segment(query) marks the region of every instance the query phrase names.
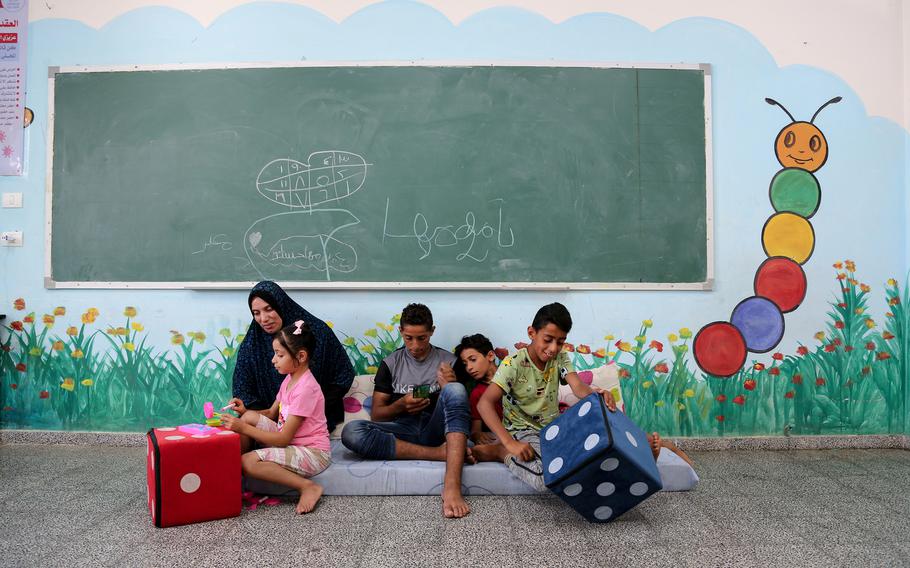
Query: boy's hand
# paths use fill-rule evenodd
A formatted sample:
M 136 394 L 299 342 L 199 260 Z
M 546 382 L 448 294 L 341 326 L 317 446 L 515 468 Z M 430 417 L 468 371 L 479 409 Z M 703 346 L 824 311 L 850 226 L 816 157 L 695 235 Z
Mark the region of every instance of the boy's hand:
M 232 415 L 228 414 L 222 414 L 221 419 L 222 425 L 226 428 L 230 430 L 241 434 L 244 429 L 245 425 L 241 419 Z
M 409 414 L 416 414 L 422 411 L 430 405 L 430 398 L 415 398 L 412 393 L 408 393 L 401 399 L 405 407 L 405 411 Z
M 455 382 L 457 380 L 453 369 L 450 364 L 442 362 L 437 369 L 437 381 L 440 387 L 441 388 L 450 383 Z
M 535 454 L 533 447 L 529 444 L 524 442 L 520 442 L 513 439 L 505 444 L 508 452 L 523 461 L 529 461 L 535 458 Z
M 233 411 L 242 416 L 247 410 L 242 400 L 238 398 L 232 398 L 228 403 L 228 410 Z
M 617 409 L 617 405 L 615 400 L 612 394 L 608 391 L 596 386 L 591 385 L 591 389 L 595 392 L 601 394 L 604 400 L 606 405 L 611 412 L 615 412 Z

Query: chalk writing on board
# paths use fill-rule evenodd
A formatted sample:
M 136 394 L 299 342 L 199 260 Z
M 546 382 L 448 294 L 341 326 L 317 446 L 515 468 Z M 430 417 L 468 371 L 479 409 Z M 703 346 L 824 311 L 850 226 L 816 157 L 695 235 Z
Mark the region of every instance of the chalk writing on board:
M 272 160 L 261 169 L 257 177 L 256 184 L 257 191 L 266 198 L 280 205 L 294 209 L 312 209 L 322 204 L 338 201 L 349 197 L 363 186 L 368 166 L 363 157 L 354 153 L 332 150 L 312 152 L 304 163 L 288 158 L 280 158 Z
M 214 235 L 210 235 L 208 239 L 203 244 L 201 249 L 193 252 L 190 254 L 199 254 L 204 253 L 211 248 L 217 247 L 216 250 L 229 251 L 233 249 L 233 244 L 228 241 L 228 235 L 221 233 Z
M 491 247 L 509 248 L 515 245 L 515 237 L 513 229 L 503 221 L 502 199 L 491 200 L 497 211 L 496 221 L 480 223 L 474 211 L 465 211 L 463 222 L 459 225 L 450 224 L 431 226 L 426 216 L 419 211 L 414 214 L 410 228 L 400 234 L 390 233 L 389 222 L 389 215 L 391 200 L 387 198 L 383 228 L 382 243 L 384 247 L 387 238 L 394 239 L 414 239 L 421 251 L 418 261 L 430 256 L 436 248 L 456 247 L 459 252 L 455 257 L 455 261 L 471 260 L 479 263 L 486 260 Z

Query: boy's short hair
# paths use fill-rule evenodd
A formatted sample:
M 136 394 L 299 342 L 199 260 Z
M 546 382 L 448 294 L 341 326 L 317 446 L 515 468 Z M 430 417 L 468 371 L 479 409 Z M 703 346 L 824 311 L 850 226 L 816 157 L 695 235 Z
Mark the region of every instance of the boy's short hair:
M 402 310 L 400 321 L 402 327 L 406 325 L 424 326 L 429 330 L 433 328 L 433 317 L 431 312 L 427 306 L 417 303 L 411 303 Z
M 490 351 L 494 351 L 492 343 L 485 335 L 477 333 L 477 334 L 463 336 L 460 342 L 456 347 L 454 351 L 455 356 L 460 360 L 461 353 L 466 349 L 473 349 L 477 351 L 482 355 L 486 356 Z
M 570 314 L 566 307 L 560 303 L 554 302 L 540 308 L 536 314 L 531 325 L 535 330 L 539 330 L 545 326 L 551 323 L 567 334 L 571 331 L 572 323 L 572 319 Z

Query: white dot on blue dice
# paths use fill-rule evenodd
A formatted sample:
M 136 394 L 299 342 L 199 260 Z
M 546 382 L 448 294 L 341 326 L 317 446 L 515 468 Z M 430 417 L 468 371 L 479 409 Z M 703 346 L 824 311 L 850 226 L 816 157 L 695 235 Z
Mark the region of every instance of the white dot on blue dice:
M 597 485 L 596 491 L 599 495 L 605 497 L 610 495 L 615 492 L 615 485 L 610 482 L 604 482 Z
M 585 401 L 580 407 L 578 412 L 578 416 L 581 417 L 585 416 L 590 410 L 591 409 L 591 405 L 590 401 Z
M 637 482 L 632 484 L 629 491 L 634 496 L 640 496 L 644 494 L 648 491 L 648 487 L 646 483 L 642 482 Z
M 545 438 L 548 442 L 552 440 L 559 434 L 559 429 L 558 425 L 552 425 L 545 433 Z
M 629 441 L 633 446 L 637 448 L 638 446 L 638 442 L 631 432 L 626 431 L 626 436 Z
M 584 450 L 588 451 L 595 447 L 599 441 L 599 437 L 596 433 L 588 436 L 584 443 Z
M 554 474 L 562 468 L 563 464 L 563 460 L 560 456 L 552 460 L 549 465 L 548 468 L 549 473 Z
M 603 471 L 612 471 L 616 469 L 619 465 L 619 459 L 610 457 L 604 460 L 600 466 Z
M 607 506 L 602 506 L 595 509 L 594 514 L 595 518 L 599 520 L 606 520 L 612 516 L 612 509 Z
M 570 497 L 574 497 L 581 493 L 582 489 L 582 485 L 578 483 L 574 483 L 564 488 L 564 494 Z

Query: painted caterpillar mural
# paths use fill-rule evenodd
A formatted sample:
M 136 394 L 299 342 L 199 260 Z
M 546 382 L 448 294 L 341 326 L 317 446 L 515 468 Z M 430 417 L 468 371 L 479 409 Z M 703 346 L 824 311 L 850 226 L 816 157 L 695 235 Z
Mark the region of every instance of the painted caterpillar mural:
M 792 121 L 778 132 L 775 142 L 775 154 L 783 168 L 774 175 L 770 184 L 769 197 L 775 211 L 765 223 L 762 232 L 762 246 L 768 258 L 757 269 L 754 281 L 754 295 L 743 300 L 732 311 L 730 322 L 716 321 L 703 326 L 693 342 L 693 352 L 698 366 L 707 373 L 721 377 L 730 377 L 742 368 L 749 352 L 764 353 L 774 349 L 782 339 L 785 327 L 783 315 L 797 309 L 805 297 L 807 284 L 803 266 L 813 254 L 815 239 L 814 231 L 809 220 L 819 208 L 821 196 L 820 185 L 814 173 L 827 162 L 828 148 L 825 136 L 813 121 L 826 106 L 843 100 L 839 95 L 820 106 L 809 122 L 797 121 L 785 107 L 773 99 L 765 98 L 767 104 L 779 106 Z

